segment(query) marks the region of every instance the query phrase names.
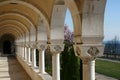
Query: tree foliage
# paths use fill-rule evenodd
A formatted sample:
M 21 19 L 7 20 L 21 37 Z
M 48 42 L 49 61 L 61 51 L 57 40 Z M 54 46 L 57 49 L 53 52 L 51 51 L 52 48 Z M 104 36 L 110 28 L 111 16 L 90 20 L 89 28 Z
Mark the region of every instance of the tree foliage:
M 115 36 L 114 39 L 110 40 L 112 41 L 108 41 L 105 43 L 105 47 L 104 52 L 106 54 L 119 54 L 120 50 L 120 44 L 117 36 Z
M 74 52 L 73 43 L 73 33 L 69 30 L 67 26 L 65 24 L 65 43 L 64 50 L 61 54 L 61 80 L 80 80 L 80 70 L 79 72 L 80 68 L 79 65 L 80 67 L 80 59 L 79 58 L 75 56 Z

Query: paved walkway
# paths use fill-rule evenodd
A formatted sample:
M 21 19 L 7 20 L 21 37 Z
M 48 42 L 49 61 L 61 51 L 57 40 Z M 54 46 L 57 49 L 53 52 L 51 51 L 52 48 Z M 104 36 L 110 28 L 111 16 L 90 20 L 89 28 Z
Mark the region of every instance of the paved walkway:
M 120 63 L 120 60 L 115 60 L 104 58 L 98 58 L 96 59 L 107 61 L 118 63 Z
M 96 80 L 119 80 L 111 77 L 110 77 L 100 74 L 96 73 Z
M 16 57 L 7 57 L 9 58 L 5 57 L 0 57 L 0 80 L 31 80 L 31 78 L 30 78 L 22 67 L 15 58 Z

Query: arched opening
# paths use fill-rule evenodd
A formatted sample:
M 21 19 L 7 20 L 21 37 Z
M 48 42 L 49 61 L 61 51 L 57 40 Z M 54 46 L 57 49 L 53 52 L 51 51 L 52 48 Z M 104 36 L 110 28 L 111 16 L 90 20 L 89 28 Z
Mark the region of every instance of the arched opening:
M 65 43 L 64 49 L 60 55 L 61 74 L 60 73 L 61 79 L 62 80 L 83 80 L 81 79 L 82 77 L 82 66 L 80 58 L 79 58 L 76 56 L 75 55 L 73 46 L 74 40 L 73 42 L 74 32 L 74 24 L 72 16 L 72 13 L 71 13 L 69 8 L 67 8 L 65 19 L 64 26 L 64 45 Z M 69 76 L 70 75 L 72 76 Z
M 0 51 L 1 55 L 7 55 L 5 54 L 10 55 L 15 55 L 16 48 L 15 43 L 15 39 L 13 35 L 10 34 L 7 34 L 3 35 L 0 39 Z
M 9 40 L 5 40 L 3 44 L 3 53 L 6 54 L 11 54 L 12 50 L 11 52 L 11 42 Z
M 52 52 L 51 54 L 50 49 L 48 46 L 47 49 L 45 51 L 45 71 L 52 76 L 52 54 L 51 56 Z
M 36 49 L 36 66 L 39 67 L 39 51 L 40 50 Z

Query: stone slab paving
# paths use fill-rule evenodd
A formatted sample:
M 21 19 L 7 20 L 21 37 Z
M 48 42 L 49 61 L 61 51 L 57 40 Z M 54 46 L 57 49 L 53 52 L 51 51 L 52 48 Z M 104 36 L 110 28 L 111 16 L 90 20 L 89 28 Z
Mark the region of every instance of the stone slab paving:
M 111 77 L 110 77 L 100 74 L 96 73 L 96 80 L 119 80 Z
M 19 63 L 15 57 L 0 57 L 0 80 L 31 80 L 31 79 L 22 67 Z
M 120 63 L 120 60 L 116 60 L 104 58 L 98 58 L 96 59 L 107 61 L 118 63 Z

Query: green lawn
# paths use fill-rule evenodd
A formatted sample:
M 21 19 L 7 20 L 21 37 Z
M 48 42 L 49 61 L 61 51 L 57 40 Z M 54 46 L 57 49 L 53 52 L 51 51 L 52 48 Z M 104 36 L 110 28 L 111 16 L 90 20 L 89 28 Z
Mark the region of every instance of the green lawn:
M 96 72 L 99 73 L 109 76 L 113 77 L 120 80 L 120 63 L 111 62 L 107 61 L 100 60 L 96 60 Z

